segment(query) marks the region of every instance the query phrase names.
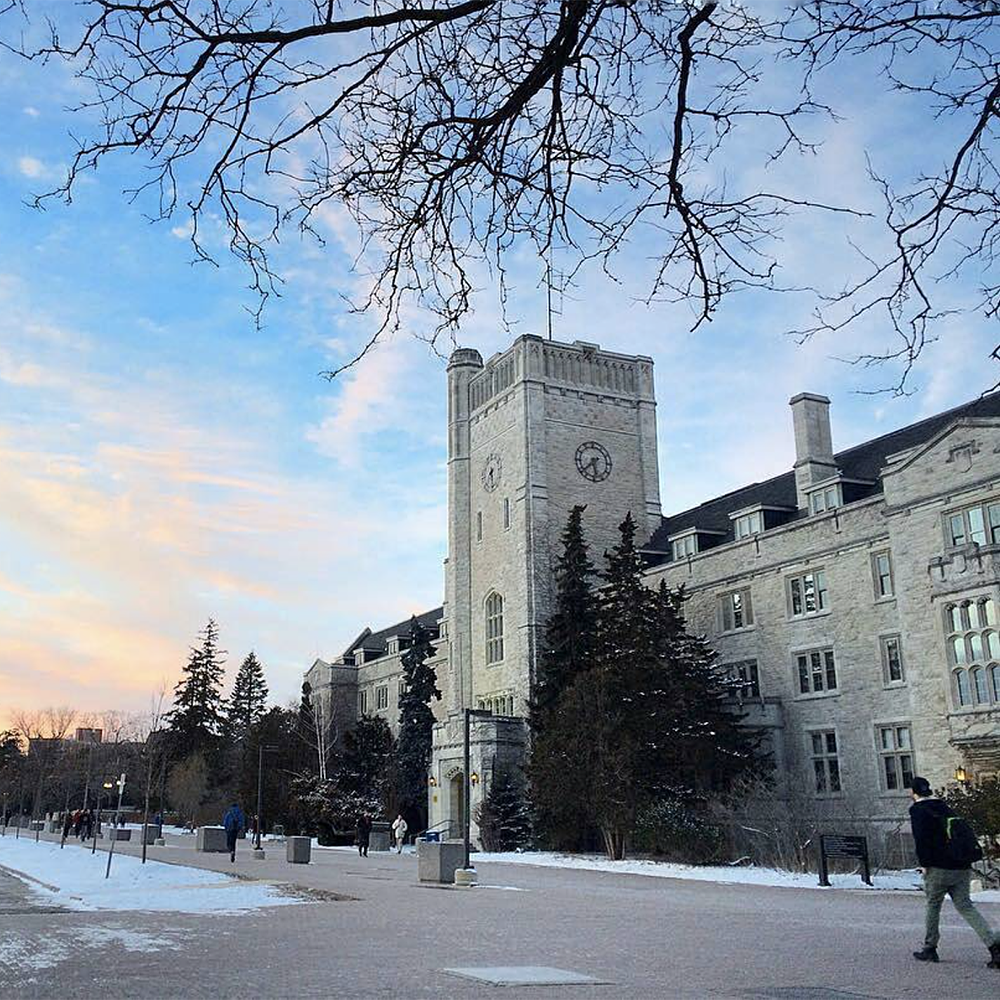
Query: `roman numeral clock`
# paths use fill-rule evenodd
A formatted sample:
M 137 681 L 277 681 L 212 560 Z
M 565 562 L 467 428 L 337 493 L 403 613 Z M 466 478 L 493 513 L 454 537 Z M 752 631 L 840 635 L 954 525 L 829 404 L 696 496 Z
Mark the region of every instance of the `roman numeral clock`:
M 588 441 L 580 445 L 576 450 L 575 459 L 576 468 L 582 477 L 592 482 L 602 482 L 608 478 L 612 469 L 612 461 L 608 450 L 598 442 Z

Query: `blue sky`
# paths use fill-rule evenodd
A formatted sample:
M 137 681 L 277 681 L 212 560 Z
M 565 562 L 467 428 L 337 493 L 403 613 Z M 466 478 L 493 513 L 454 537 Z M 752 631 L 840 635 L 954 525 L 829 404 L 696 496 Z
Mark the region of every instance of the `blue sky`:
M 24 64 L 0 54 L 0 526 L 0 709 L 67 703 L 85 710 L 142 708 L 161 681 L 173 687 L 193 637 L 209 615 L 218 619 L 232 668 L 251 647 L 258 651 L 277 701 L 291 699 L 313 657 L 336 655 L 366 623 L 377 627 L 440 603 L 446 538 L 444 362 L 416 340 L 400 334 L 333 385 L 317 377 L 367 338 L 371 321 L 345 313 L 340 293 L 354 289 L 349 240 L 338 240 L 340 219 L 326 219 L 328 246 L 286 240 L 278 260 L 288 282 L 257 330 L 246 311 L 255 304 L 239 264 L 193 265 L 185 217 L 154 225 L 120 194 L 144 169 L 138 157 L 115 160 L 80 184 L 72 206 L 53 202 L 41 213 L 25 201 L 62 177 L 81 118 L 66 111 L 80 93 L 65 69 Z M 782 332 L 809 319 L 805 297 L 746 294 L 729 302 L 710 325 L 692 333 L 686 308 L 640 304 L 656 234 L 640 235 L 618 263 L 619 284 L 585 271 L 555 322 L 557 339 L 595 341 L 613 350 L 650 354 L 656 363 L 662 493 L 665 511 L 676 510 L 790 467 L 793 457 L 788 398 L 805 389 L 831 396 L 835 446 L 840 449 L 975 396 L 996 378 L 986 362 L 995 338 L 989 324 L 974 315 L 950 319 L 917 368 L 910 398 L 858 394 L 892 379 L 839 362 L 883 334 L 876 323 L 800 346 Z M 912 176 L 935 150 L 927 117 L 900 95 L 854 97 L 849 83 L 841 85 L 840 125 L 816 124 L 825 144 L 820 157 L 776 168 L 769 179 L 878 207 L 863 164 L 866 146 L 895 177 Z M 793 219 L 784 241 L 790 281 L 853 274 L 856 264 L 837 219 Z M 514 333 L 545 331 L 537 261 L 526 255 L 512 261 Z M 491 283 L 486 277 L 460 341 L 488 355 L 508 343 Z M 946 292 L 955 302 L 969 302 L 975 290 L 957 284 Z M 874 223 L 852 235 L 879 243 Z M 411 326 L 423 330 L 428 320 L 414 312 Z

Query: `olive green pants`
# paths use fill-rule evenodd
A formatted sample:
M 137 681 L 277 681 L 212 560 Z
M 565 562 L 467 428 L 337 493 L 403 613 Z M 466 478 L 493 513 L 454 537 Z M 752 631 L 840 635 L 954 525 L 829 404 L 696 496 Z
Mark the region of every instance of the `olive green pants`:
M 936 948 L 940 937 L 939 926 L 942 904 L 946 895 L 950 895 L 957 911 L 973 929 L 988 948 L 994 943 L 1000 941 L 1000 935 L 994 933 L 989 924 L 973 904 L 970 897 L 971 870 L 957 870 L 928 868 L 925 873 L 926 919 L 925 948 Z

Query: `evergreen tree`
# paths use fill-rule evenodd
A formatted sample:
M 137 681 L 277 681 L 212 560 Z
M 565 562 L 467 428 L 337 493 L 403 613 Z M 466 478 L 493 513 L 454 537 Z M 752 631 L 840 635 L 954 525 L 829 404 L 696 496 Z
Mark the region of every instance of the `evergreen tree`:
M 758 766 L 756 734 L 742 726 L 727 700 L 730 684 L 715 665 L 715 655 L 703 638 L 688 634 L 682 613 L 684 593 L 644 585 L 642 561 L 635 544 L 636 527 L 630 514 L 620 526 L 621 540 L 608 554 L 600 600 L 596 648 L 592 665 L 574 678 L 558 698 L 532 759 L 533 791 L 548 789 L 540 816 L 565 824 L 572 821 L 574 802 L 588 802 L 591 818 L 600 830 L 608 857 L 623 858 L 640 809 L 659 798 L 690 795 L 699 788 L 724 788 L 740 775 Z
M 563 551 L 556 564 L 554 610 L 547 624 L 544 644 L 539 657 L 530 708 L 531 734 L 541 734 L 546 717 L 561 693 L 573 679 L 592 666 L 597 645 L 598 601 L 591 586 L 595 568 L 589 557 L 582 526 L 583 504 L 572 508 L 562 536 Z
M 572 509 L 562 536 L 563 550 L 556 565 L 554 611 L 547 625 L 530 704 L 531 743 L 528 764 L 534 822 L 542 838 L 552 847 L 563 850 L 581 849 L 589 824 L 585 786 L 576 787 L 575 780 L 584 776 L 573 768 L 567 768 L 565 758 L 566 732 L 549 733 L 554 713 L 568 687 L 596 664 L 599 618 L 599 604 L 591 583 L 595 573 L 583 532 L 582 517 L 585 507 L 577 505 Z
M 173 709 L 166 715 L 170 729 L 182 750 L 188 752 L 213 748 L 216 744 L 223 725 L 223 705 L 222 686 L 224 670 L 224 651 L 219 649 L 217 624 L 210 618 L 200 634 L 201 644 L 197 647 L 192 647 L 181 679 L 175 687 Z
M 355 728 L 346 734 L 344 751 L 336 781 L 338 791 L 343 795 L 352 796 L 365 803 L 365 809 L 374 813 L 384 813 L 389 811 L 393 779 L 393 761 L 395 742 L 387 722 L 381 717 L 364 716 L 358 722 Z
M 523 784 L 509 769 L 503 769 L 496 774 L 480 809 L 478 819 L 484 848 L 488 851 L 511 851 L 523 848 L 529 843 L 531 835 L 531 824 Z
M 265 713 L 268 691 L 262 667 L 252 650 L 241 664 L 235 677 L 231 695 L 225 707 L 225 729 L 228 740 L 241 742 Z
M 410 624 L 408 645 L 401 657 L 403 672 L 403 690 L 399 698 L 400 726 L 396 758 L 397 794 L 400 808 L 412 829 L 426 827 L 427 808 L 426 791 L 432 752 L 432 733 L 435 720 L 430 704 L 432 699 L 440 700 L 441 694 L 437 687 L 435 670 L 427 662 L 435 653 L 428 631 L 413 617 Z

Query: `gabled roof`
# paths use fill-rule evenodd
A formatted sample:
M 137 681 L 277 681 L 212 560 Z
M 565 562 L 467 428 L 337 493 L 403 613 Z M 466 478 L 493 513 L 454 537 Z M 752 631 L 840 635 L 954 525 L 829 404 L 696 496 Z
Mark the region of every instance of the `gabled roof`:
M 1000 417 L 1000 392 L 994 392 L 835 454 L 834 459 L 844 478 L 874 481 L 866 495 L 882 493 L 880 474 L 888 456 L 920 446 L 959 419 Z M 661 552 L 669 552 L 668 537 L 690 528 L 725 532 L 724 542 L 734 540 L 733 526 L 729 516 L 732 512 L 757 504 L 797 507 L 794 471 L 789 471 L 766 481 L 751 484 L 687 510 L 664 518 L 646 547 Z M 656 562 L 666 561 L 660 556 Z
M 410 617 L 403 621 L 375 632 L 366 628 L 343 653 L 345 658 L 352 654 L 355 650 L 360 649 L 382 655 L 386 652 L 388 640 L 392 637 L 408 634 L 410 626 Z M 429 611 L 416 615 L 417 620 L 421 626 L 431 631 L 436 635 L 438 630 L 438 623 L 443 614 L 443 605 Z

